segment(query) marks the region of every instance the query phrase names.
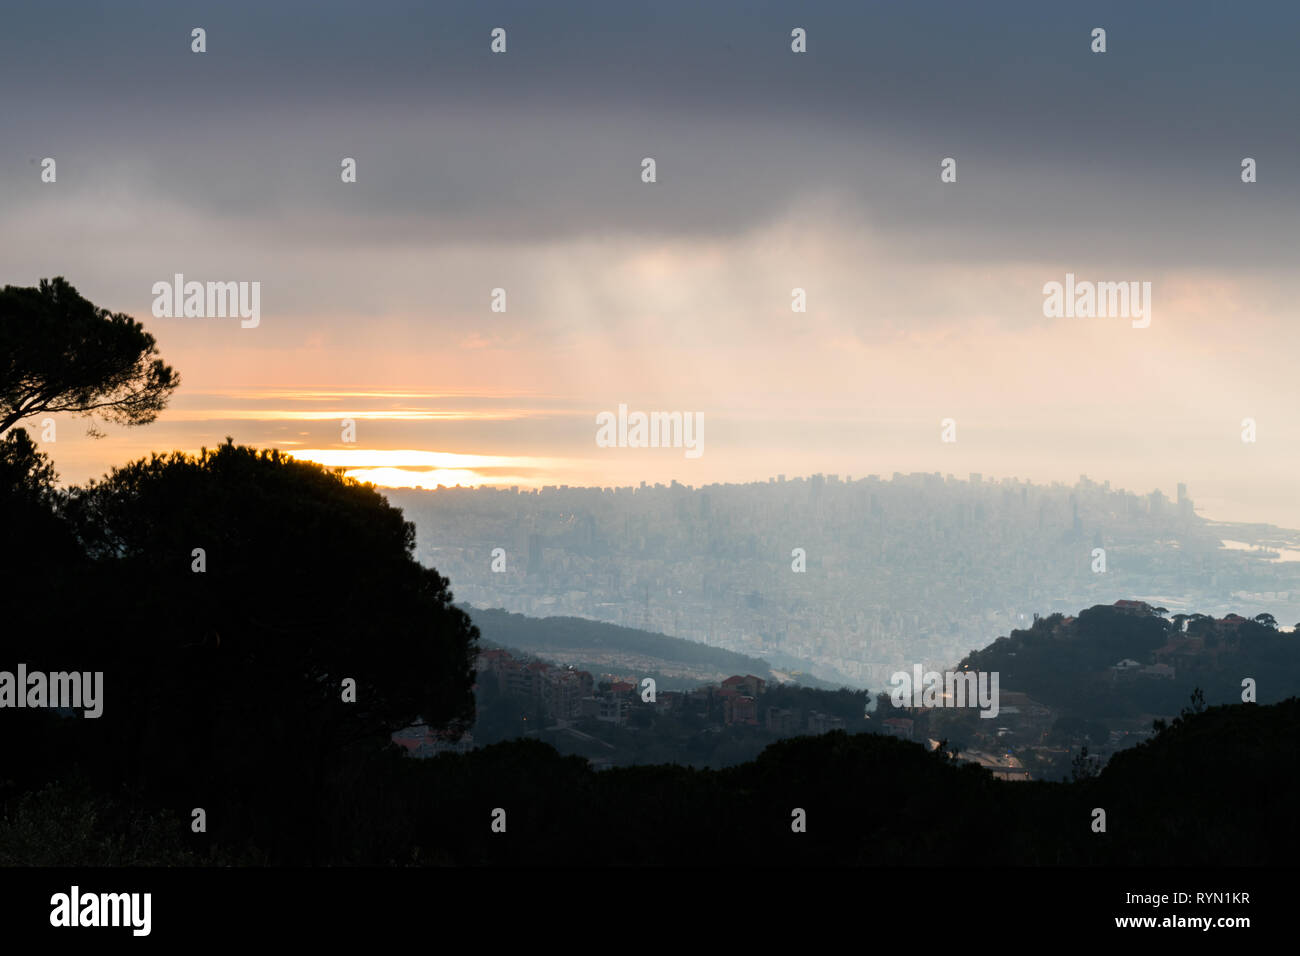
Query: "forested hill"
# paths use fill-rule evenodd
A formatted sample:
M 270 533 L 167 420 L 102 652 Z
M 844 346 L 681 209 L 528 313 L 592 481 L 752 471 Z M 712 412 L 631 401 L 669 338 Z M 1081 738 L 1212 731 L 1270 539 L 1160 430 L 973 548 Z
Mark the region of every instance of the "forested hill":
M 1202 688 L 1207 704 L 1241 703 L 1244 679 L 1254 679 L 1258 703 L 1272 703 L 1300 693 L 1300 635 L 1280 630 L 1269 614 L 1250 619 L 1231 614 L 1219 620 L 1202 614 L 1165 616 L 1161 610 L 1141 602 L 1121 601 L 1113 605 L 1097 605 L 1072 617 L 1056 614 L 1036 620 L 1030 629 L 1016 630 L 960 662 L 975 670 L 999 672 L 1002 691 L 1019 691 L 1056 710 L 1087 716 L 1176 713 L 1195 688 Z
M 1183 715 L 1149 742 L 1117 756 L 1100 775 L 1067 783 L 1005 782 L 972 764 L 957 764 L 916 744 L 881 735 L 835 733 L 777 741 L 752 762 L 718 771 L 666 765 L 597 770 L 534 739 L 416 761 L 389 751 L 354 756 L 357 784 L 323 789 L 316 815 L 346 824 L 311 828 L 312 861 L 346 864 L 519 865 L 648 865 L 756 866 L 797 865 L 935 866 L 943 864 L 1181 866 L 1294 865 L 1300 837 L 1293 801 L 1297 770 L 1286 749 L 1300 731 L 1300 699 L 1269 706 L 1239 704 Z M 238 822 L 218 817 L 219 841 L 211 836 L 183 847 L 189 829 L 173 819 L 175 806 L 113 826 L 120 787 L 89 798 L 66 783 L 14 802 L 0 822 L 0 863 L 55 865 L 120 862 L 124 846 L 137 865 L 228 864 L 243 858 L 302 864 L 304 851 L 278 844 L 267 854 Z M 510 807 L 510 839 L 463 822 L 485 816 L 483 806 Z M 277 791 L 253 790 L 258 807 L 288 803 Z M 806 812 L 807 832 L 792 830 L 792 807 Z
M 662 675 L 671 690 L 676 681 L 685 687 L 718 680 L 737 674 L 752 674 L 774 683 L 781 680 L 765 660 L 683 639 L 587 619 L 571 617 L 532 617 L 496 609 L 476 609 L 461 604 L 488 643 L 514 648 L 595 673 L 638 673 L 642 676 Z M 832 685 L 804 673 L 786 674 L 803 686 L 834 689 Z

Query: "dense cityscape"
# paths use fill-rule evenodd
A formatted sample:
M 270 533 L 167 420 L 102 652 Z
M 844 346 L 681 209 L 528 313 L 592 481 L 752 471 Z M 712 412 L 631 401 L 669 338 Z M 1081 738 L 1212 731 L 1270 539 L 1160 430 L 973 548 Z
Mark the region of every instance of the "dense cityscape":
M 879 689 L 896 670 L 918 663 L 942 667 L 1039 616 L 1134 597 L 1176 612 L 1272 614 L 1285 625 L 1300 618 L 1300 542 L 1294 533 L 1269 526 L 1216 524 L 1198 515 L 1184 485 L 1173 501 L 1159 491 L 1138 495 L 1081 477 L 1074 486 L 896 472 L 891 479 L 826 475 L 694 488 L 682 485 L 599 488 L 385 490 L 386 496 L 416 523 L 418 558 L 448 576 L 459 601 L 539 616 L 570 615 L 670 634 L 762 658 L 784 672 L 805 672 L 836 684 Z

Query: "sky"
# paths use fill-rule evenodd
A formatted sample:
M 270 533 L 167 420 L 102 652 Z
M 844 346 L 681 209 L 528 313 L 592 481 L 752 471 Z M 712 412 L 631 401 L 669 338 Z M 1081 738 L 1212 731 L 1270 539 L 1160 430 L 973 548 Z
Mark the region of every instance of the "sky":
M 1295 368 L 1300 322 L 1295 290 L 1300 154 L 1294 104 L 1300 7 L 1281 3 L 750 3 L 44 3 L 11 10 L 0 46 L 0 283 L 27 286 L 60 274 L 95 304 L 142 320 L 183 383 L 155 424 L 91 437 L 80 419 L 61 417 L 46 449 L 64 481 L 82 482 L 150 452 L 236 442 L 282 449 L 385 485 L 716 483 L 822 473 L 859 476 L 919 471 L 1072 482 L 1081 474 L 1144 494 L 1185 481 L 1203 516 L 1300 526 Z M 622 406 L 703 416 L 703 450 L 599 447 L 596 415 Z M 1045 316 L 1044 284 L 1077 280 L 1150 282 L 1150 326 L 1136 329 L 1127 317 Z M 154 283 L 185 280 L 260 282 L 260 319 L 153 316 Z M 1242 183 L 1242 158 L 1256 159 L 1257 182 Z M 807 53 L 791 51 L 793 28 L 806 29 Z M 495 27 L 506 29 L 506 53 L 489 49 Z M 341 181 L 343 158 L 356 159 L 356 183 Z M 940 181 L 943 159 L 956 159 L 956 182 Z M 206 30 L 206 53 L 191 51 L 193 28 Z M 57 181 L 41 182 L 44 158 L 56 159 Z M 807 312 L 791 311 L 793 288 L 805 289 Z M 643 158 L 656 160 L 656 182 L 642 182 Z M 1106 52 L 1092 52 L 1095 27 L 1106 29 Z M 495 288 L 506 290 L 506 312 L 490 309 Z M 1255 420 L 1256 442 L 1241 441 L 1245 418 Z M 954 421 L 956 441 L 941 442 L 943 420 Z

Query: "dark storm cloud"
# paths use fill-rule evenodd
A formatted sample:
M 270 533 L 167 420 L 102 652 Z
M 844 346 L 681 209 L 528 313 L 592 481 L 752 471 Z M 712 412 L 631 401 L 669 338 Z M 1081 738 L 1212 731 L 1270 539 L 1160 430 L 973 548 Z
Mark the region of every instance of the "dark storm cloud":
M 60 158 L 62 187 L 172 201 L 214 220 L 247 221 L 251 230 L 319 241 L 333 231 L 341 242 L 516 241 L 604 232 L 728 236 L 770 218 L 807 189 L 826 189 L 852 198 L 910 255 L 961 260 L 1042 255 L 1195 266 L 1279 263 L 1288 259 L 1300 152 L 1293 112 L 1300 64 L 1292 49 L 1300 12 L 1293 4 L 791 3 L 170 3 L 32 5 L 6 12 L 0 39 L 0 99 L 7 130 L 0 147 L 0 203 L 22 205 L 39 189 L 32 163 L 47 154 Z M 347 194 L 337 188 L 338 159 L 357 157 L 361 181 Z M 1260 180 L 1245 196 L 1236 171 L 1247 154 L 1260 160 Z M 938 160 L 958 157 L 957 188 L 937 189 Z M 637 180 L 642 156 L 655 156 L 661 181 L 650 191 Z M 495 25 L 509 30 L 509 54 L 492 56 L 487 35 Z M 809 54 L 797 57 L 788 50 L 792 26 L 808 29 Z M 1091 54 L 1088 34 L 1095 25 L 1108 29 L 1108 53 Z M 190 53 L 189 31 L 207 29 L 208 53 Z

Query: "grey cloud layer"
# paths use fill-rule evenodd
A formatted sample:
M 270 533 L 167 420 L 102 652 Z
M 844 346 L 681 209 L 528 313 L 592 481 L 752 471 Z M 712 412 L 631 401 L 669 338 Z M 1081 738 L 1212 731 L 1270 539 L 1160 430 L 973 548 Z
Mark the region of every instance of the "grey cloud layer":
M 0 204 L 21 210 L 46 201 L 33 163 L 48 154 L 60 159 L 60 192 L 131 200 L 167 203 L 250 232 L 309 243 L 512 242 L 608 233 L 729 236 L 764 222 L 802 191 L 828 188 L 855 197 L 901 252 L 920 259 L 1111 258 L 1141 265 L 1289 265 L 1288 240 L 1300 191 L 1300 137 L 1290 119 L 1300 66 L 1289 46 L 1300 18 L 1295 5 L 1263 4 L 1239 11 L 1205 3 L 1087 5 L 926 3 L 901 5 L 736 3 L 698 4 L 246 4 L 157 4 L 98 11 L 76 5 L 9 11 L 0 43 L 0 98 L 8 131 L 0 150 Z M 1261 180 L 1244 195 L 1235 170 L 1244 154 L 1259 158 Z M 487 52 L 487 31 L 498 24 L 510 30 L 510 53 L 500 58 Z M 360 183 L 340 190 L 337 161 L 346 154 L 360 161 Z M 937 189 L 938 160 L 958 157 L 959 184 Z M 787 34 L 794 23 L 809 29 L 810 54 L 790 54 Z M 642 188 L 638 161 L 647 154 L 659 160 L 660 183 Z M 208 29 L 209 53 L 190 54 L 187 34 L 194 24 Z M 1111 52 L 1090 54 L 1088 30 L 1106 25 Z

